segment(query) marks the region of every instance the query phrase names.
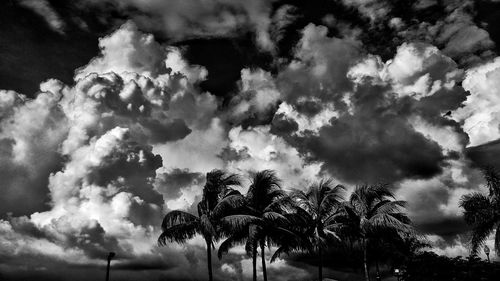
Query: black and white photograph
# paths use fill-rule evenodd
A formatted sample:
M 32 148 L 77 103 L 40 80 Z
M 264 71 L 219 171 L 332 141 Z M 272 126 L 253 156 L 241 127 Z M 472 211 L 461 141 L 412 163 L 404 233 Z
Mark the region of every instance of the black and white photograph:
M 0 281 L 481 281 L 500 281 L 500 0 L 0 0 Z

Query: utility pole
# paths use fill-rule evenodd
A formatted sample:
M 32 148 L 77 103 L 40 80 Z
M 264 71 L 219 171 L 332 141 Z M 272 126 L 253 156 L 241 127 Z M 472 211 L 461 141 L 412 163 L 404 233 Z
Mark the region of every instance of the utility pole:
M 106 281 L 110 281 L 109 280 L 110 264 L 111 260 L 116 254 L 114 252 L 110 252 L 107 258 L 107 268 L 106 277 Z

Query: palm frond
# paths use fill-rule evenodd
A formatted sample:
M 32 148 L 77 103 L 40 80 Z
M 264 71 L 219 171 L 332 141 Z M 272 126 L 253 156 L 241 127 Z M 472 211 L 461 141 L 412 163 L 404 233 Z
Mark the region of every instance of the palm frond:
M 228 174 L 221 170 L 216 169 L 206 174 L 206 180 L 205 189 L 209 192 L 219 193 L 222 192 L 231 186 L 237 186 L 241 184 L 241 181 L 238 175 L 234 174 Z
M 480 193 L 473 193 L 462 196 L 459 205 L 465 210 L 464 214 L 464 218 L 467 223 L 471 225 L 481 224 L 485 219 L 490 219 L 492 215 L 492 210 L 494 209 L 488 197 Z
M 164 230 L 176 225 L 180 224 L 189 223 L 197 221 L 199 221 L 199 218 L 187 212 L 178 210 L 175 210 L 168 213 L 167 213 L 162 222 L 162 229 Z
M 404 222 L 399 218 L 398 218 L 392 214 L 387 214 L 381 213 L 375 215 L 369 219 L 369 224 L 366 226 L 369 228 L 368 231 L 372 231 L 380 229 L 392 229 L 398 232 L 409 233 L 414 232 L 413 228 L 408 224 Z
M 287 218 L 283 215 L 279 213 L 270 211 L 269 212 L 265 212 L 262 217 L 267 221 L 265 222 L 278 225 L 288 224 L 289 222 Z
M 294 207 L 295 203 L 291 197 L 287 195 L 283 196 L 281 196 L 275 199 L 274 201 L 264 208 L 263 212 L 273 211 L 278 212 L 289 212 L 293 210 L 295 206 Z
M 168 228 L 164 229 L 158 239 L 158 244 L 161 246 L 166 246 L 167 241 L 172 242 L 181 243 L 181 244 L 194 237 L 199 231 L 199 222 L 195 221 L 181 224 L 174 225 Z
M 325 217 L 322 221 L 325 226 L 327 226 L 331 224 L 338 223 L 340 218 L 345 217 L 345 213 L 343 209 L 339 208 L 336 209 L 331 212 L 331 213 L 326 216 Z
M 228 253 L 229 249 L 239 244 L 243 244 L 245 241 L 248 235 L 248 231 L 241 231 L 239 232 L 234 232 L 225 240 L 220 244 L 218 252 L 218 258 L 221 259 L 224 254 Z
M 360 186 L 356 186 L 355 190 L 354 190 L 349 199 L 349 204 L 351 208 L 352 209 L 358 214 L 363 217 L 368 211 L 367 197 L 369 186 L 367 185 L 362 185 Z
M 491 166 L 487 166 L 489 167 L 485 167 L 482 169 L 485 180 L 486 178 L 487 186 L 491 197 L 492 196 L 500 197 L 500 175 L 497 170 L 493 167 Z
M 311 212 L 309 211 L 315 208 L 312 205 L 312 203 L 308 198 L 307 194 L 300 190 L 293 190 L 290 194 L 289 196 L 295 205 L 295 206 L 300 208 L 307 212 Z
M 283 254 L 288 254 L 289 252 L 289 248 L 285 246 L 281 246 L 274 252 L 270 260 L 270 263 L 272 263 Z
M 225 197 L 217 203 L 217 204 L 212 211 L 212 217 L 215 218 L 220 218 L 226 215 L 233 213 L 244 206 L 246 202 L 244 197 L 238 192 L 237 194 L 235 193 L 231 195 Z
M 488 222 L 483 223 L 485 224 L 477 225 L 475 226 L 472 231 L 471 246 L 471 254 L 473 255 L 477 254 L 477 253 L 479 249 L 484 243 L 490 234 L 493 232 L 494 228 L 494 221 L 490 221 Z
M 208 215 L 203 215 L 200 219 L 200 229 L 206 239 L 208 239 L 212 241 L 215 238 L 217 238 L 218 234 Z
M 319 203 L 318 208 L 318 212 L 320 216 L 324 214 L 330 213 L 332 209 L 336 208 L 343 199 L 343 195 L 342 193 L 345 189 L 345 187 L 341 185 L 332 186 L 333 181 L 330 179 L 324 180 L 319 183 L 320 193 Z
M 264 170 L 258 172 L 253 175 L 252 179 L 252 183 L 249 188 L 247 192 L 247 198 L 249 202 L 255 209 L 262 210 L 272 202 L 278 198 L 286 195 L 282 190 L 281 192 L 280 179 L 276 175 L 275 171 L 269 170 Z
M 406 201 L 398 200 L 392 200 L 386 199 L 378 202 L 370 211 L 368 215 L 369 217 L 374 215 L 377 214 L 382 213 L 386 214 L 399 212 L 400 210 L 406 206 Z
M 221 219 L 221 223 L 224 225 L 237 232 L 242 230 L 252 224 L 260 224 L 262 221 L 262 219 L 258 217 L 250 215 L 240 214 L 238 215 L 232 215 L 226 216 Z

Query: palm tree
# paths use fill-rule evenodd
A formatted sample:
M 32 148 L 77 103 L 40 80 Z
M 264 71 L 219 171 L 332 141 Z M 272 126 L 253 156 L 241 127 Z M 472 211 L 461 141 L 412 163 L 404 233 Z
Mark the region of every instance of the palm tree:
M 337 219 L 342 214 L 340 206 L 343 199 L 341 194 L 344 189 L 342 185 L 333 186 L 331 179 L 323 180 L 316 184 L 310 186 L 306 192 L 300 191 L 293 192 L 291 196 L 295 202 L 298 209 L 297 214 L 302 217 L 306 224 L 305 235 L 309 238 L 314 249 L 317 251 L 319 259 L 318 268 L 318 276 L 319 280 L 323 280 L 322 267 L 322 248 L 326 246 L 328 238 L 339 238 L 336 232 L 340 229 L 341 225 Z
M 284 213 L 286 202 L 289 202 L 287 194 L 281 188 L 280 181 L 273 170 L 264 170 L 254 174 L 251 181 L 251 184 L 245 198 L 246 203 L 245 207 L 245 211 L 239 214 L 227 216 L 222 219 L 232 234 L 221 245 L 219 249 L 219 257 L 234 245 L 246 241 L 245 246 L 248 253 L 251 253 L 253 261 L 253 280 L 256 280 L 256 272 L 257 252 L 259 245 L 261 250 L 262 268 L 264 281 L 267 281 L 267 274 L 265 256 L 265 247 L 274 244 L 280 243 L 285 237 L 294 235 L 286 227 L 288 220 Z
M 472 226 L 471 249 L 471 254 L 475 256 L 478 252 L 478 249 L 482 246 L 489 235 L 495 232 L 495 249 L 497 254 L 500 255 L 500 176 L 497 171 L 490 167 L 489 167 L 482 170 L 489 190 L 489 194 L 485 195 L 478 192 L 465 195 L 461 198 L 460 205 L 464 210 L 464 218 L 467 223 Z
M 410 220 L 406 214 L 402 210 L 407 202 L 396 200 L 386 184 L 380 184 L 371 186 L 365 185 L 356 187 L 349 200 L 344 206 L 346 223 L 351 233 L 360 243 L 361 248 L 363 252 L 363 260 L 365 277 L 366 281 L 370 281 L 369 276 L 367 253 L 369 238 L 376 236 L 377 232 L 391 230 L 401 234 L 414 234 L 413 228 L 410 225 Z
M 159 246 L 164 246 L 168 242 L 184 243 L 198 234 L 202 235 L 205 240 L 207 248 L 207 263 L 208 267 L 209 281 L 213 280 L 212 266 L 211 261 L 211 249 L 214 248 L 214 244 L 220 237 L 220 219 L 231 212 L 237 206 L 243 203 L 241 194 L 230 187 L 241 184 L 238 178 L 235 174 L 227 174 L 219 170 L 213 170 L 207 174 L 202 199 L 198 204 L 198 216 L 179 210 L 175 210 L 167 213 L 162 222 L 162 232 L 158 239 Z

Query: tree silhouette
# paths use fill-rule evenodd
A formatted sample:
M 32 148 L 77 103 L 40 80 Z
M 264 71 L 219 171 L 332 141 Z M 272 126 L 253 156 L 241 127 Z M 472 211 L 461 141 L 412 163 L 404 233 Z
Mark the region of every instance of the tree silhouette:
M 256 280 L 256 260 L 258 246 L 261 251 L 263 278 L 267 281 L 267 274 L 265 256 L 265 246 L 269 247 L 273 244 L 279 244 L 286 237 L 295 236 L 291 231 L 286 228 L 289 222 L 284 211 L 286 204 L 289 200 L 288 195 L 281 189 L 280 182 L 273 170 L 264 170 L 254 174 L 252 178 L 250 187 L 245 197 L 245 211 L 239 214 L 227 216 L 222 219 L 225 224 L 233 234 L 226 239 L 221 245 L 219 252 L 219 256 L 228 251 L 229 248 L 235 244 L 246 241 L 245 246 L 247 252 L 251 253 L 253 261 L 253 280 Z
M 300 191 L 293 192 L 291 196 L 298 208 L 297 215 L 302 217 L 302 221 L 306 222 L 304 232 L 305 236 L 309 239 L 311 244 L 318 255 L 319 260 L 318 265 L 318 277 L 320 281 L 323 278 L 322 269 L 322 248 L 326 247 L 328 239 L 334 238 L 339 239 L 337 232 L 343 225 L 337 220 L 342 214 L 341 204 L 342 196 L 341 192 L 345 189 L 342 185 L 333 186 L 331 180 L 323 180 L 318 183 L 310 186 L 306 192 Z
M 495 238 L 495 250 L 498 256 L 500 253 L 500 175 L 492 168 L 489 167 L 482 170 L 490 193 L 486 195 L 477 192 L 462 196 L 460 203 L 460 205 L 464 210 L 464 218 L 467 223 L 472 226 L 471 249 L 471 254 L 476 255 L 478 251 L 490 234 L 496 231 Z
M 220 170 L 213 170 L 207 174 L 202 199 L 198 205 L 198 216 L 179 210 L 175 210 L 167 213 L 162 222 L 162 232 L 158 239 L 159 246 L 164 246 L 168 242 L 184 243 L 198 234 L 202 235 L 205 240 L 207 249 L 207 261 L 209 281 L 213 281 L 213 276 L 211 260 L 211 251 L 214 247 L 214 243 L 220 238 L 220 222 L 221 218 L 227 215 L 232 211 L 234 206 L 243 205 L 243 198 L 239 192 L 230 187 L 240 184 L 239 178 L 233 174 L 227 174 Z
M 389 190 L 388 185 L 380 184 L 371 186 L 365 185 L 356 187 L 344 207 L 346 219 L 345 223 L 348 227 L 350 232 L 354 237 L 358 238 L 363 252 L 363 261 L 365 277 L 366 281 L 370 281 L 368 266 L 367 254 L 369 238 L 376 236 L 377 232 L 391 230 L 403 234 L 413 234 L 414 232 L 410 224 L 410 220 L 403 210 L 406 202 L 402 201 L 394 200 L 394 194 Z

